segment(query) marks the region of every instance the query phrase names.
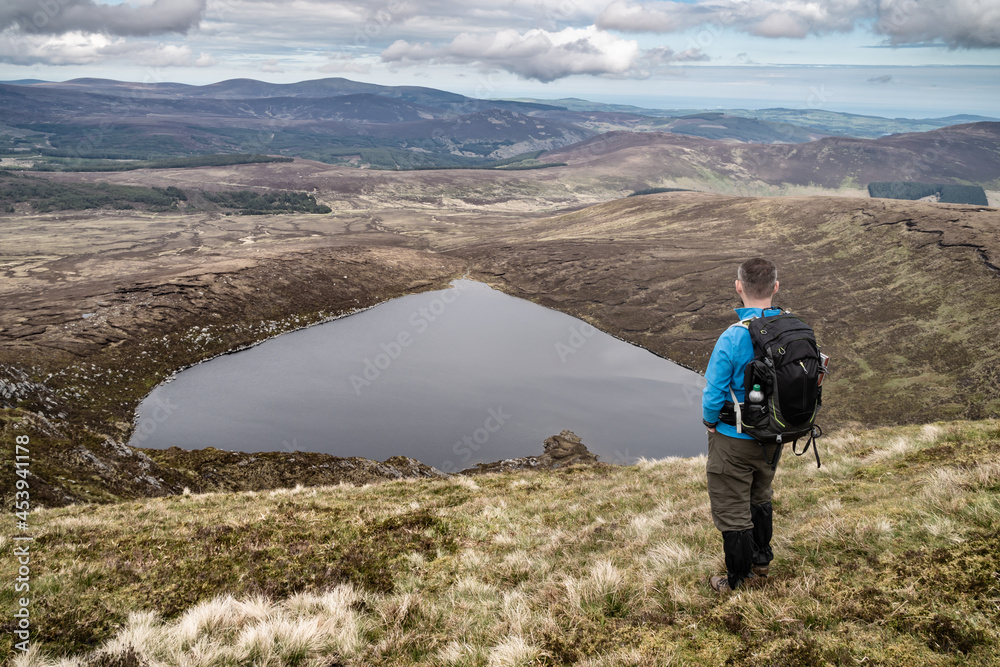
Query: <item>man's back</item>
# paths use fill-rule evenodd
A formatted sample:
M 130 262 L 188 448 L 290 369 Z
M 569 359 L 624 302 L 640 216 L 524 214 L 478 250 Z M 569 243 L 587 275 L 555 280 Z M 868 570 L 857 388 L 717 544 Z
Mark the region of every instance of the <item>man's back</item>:
M 703 394 L 703 421 L 708 431 L 708 454 L 706 471 L 713 523 L 722 534 L 727 574 L 711 577 L 710 584 L 719 592 L 738 588 L 747 578 L 766 575 L 773 555 L 770 546 L 772 531 L 772 483 L 776 467 L 766 464 L 765 449 L 750 436 L 738 432 L 735 426 L 720 422 L 720 415 L 727 400 L 745 401 L 744 369 L 754 358 L 753 344 L 746 326 L 735 324 L 722 333 L 716 343 L 706 373 L 707 384 Z M 769 260 L 755 258 L 740 264 L 735 287 L 745 307 L 736 310 L 741 321 L 773 310 L 771 301 L 778 289 L 777 270 Z
M 754 357 L 753 343 L 744 323 L 760 315 L 780 312 L 780 309 L 751 307 L 735 308 L 739 321 L 733 324 L 722 333 L 716 343 L 705 374 L 707 383 L 703 396 L 703 420 L 707 423 L 717 422 L 718 431 L 730 437 L 752 439 L 750 436 L 738 432 L 736 426 L 719 421 L 719 416 L 725 404 L 735 394 L 737 402 L 745 401 L 744 370 Z

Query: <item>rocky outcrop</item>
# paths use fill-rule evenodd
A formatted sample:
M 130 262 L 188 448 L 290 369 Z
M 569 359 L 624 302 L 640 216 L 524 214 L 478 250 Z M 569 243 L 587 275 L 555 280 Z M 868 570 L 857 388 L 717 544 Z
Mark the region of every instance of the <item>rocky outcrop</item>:
M 45 411 L 51 412 L 57 404 L 52 390 L 41 383 L 32 381 L 29 374 L 23 370 L 12 365 L 0 363 L 0 408 L 11 408 L 21 404 L 29 404 L 38 408 L 40 412 Z
M 340 457 L 314 452 L 283 452 L 249 453 L 227 451 L 211 448 L 189 451 L 174 447 L 166 450 L 135 450 L 139 456 L 148 458 L 161 468 L 168 469 L 185 480 L 183 484 L 192 492 L 265 490 L 297 486 L 319 486 L 343 483 L 364 484 L 408 478 L 424 478 L 447 477 L 446 473 L 406 456 L 395 456 L 381 462 L 358 457 Z M 598 465 L 598 457 L 590 452 L 575 433 L 565 430 L 544 440 L 544 454 L 481 464 L 457 474 L 476 474 L 491 472 L 537 469 L 556 469 L 578 464 Z M 174 487 L 168 493 L 180 493 L 175 476 Z
M 598 463 L 598 457 L 589 451 L 576 434 L 568 430 L 563 430 L 560 434 L 549 437 L 544 442 L 544 451 L 543 455 L 508 459 L 495 462 L 478 464 L 474 467 L 460 472 L 465 475 L 531 469 L 556 469 L 578 464 L 589 465 L 607 465 Z

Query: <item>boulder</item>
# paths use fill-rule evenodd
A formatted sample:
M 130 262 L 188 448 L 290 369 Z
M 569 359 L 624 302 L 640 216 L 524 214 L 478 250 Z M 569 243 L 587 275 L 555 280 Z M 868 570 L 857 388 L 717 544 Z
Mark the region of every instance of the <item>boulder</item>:
M 556 469 L 578 464 L 589 465 L 598 465 L 598 457 L 589 451 L 576 434 L 568 430 L 563 430 L 560 434 L 551 436 L 543 442 L 544 451 L 543 455 L 507 459 L 489 463 L 478 463 L 475 467 L 464 470 L 458 474 L 478 474 L 492 472 L 503 472 L 528 469 Z

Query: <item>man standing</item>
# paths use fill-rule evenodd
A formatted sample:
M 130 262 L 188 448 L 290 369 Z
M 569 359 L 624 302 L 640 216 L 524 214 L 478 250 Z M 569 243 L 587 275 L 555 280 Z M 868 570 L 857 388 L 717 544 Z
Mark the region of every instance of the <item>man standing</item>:
M 727 575 L 712 576 L 710 580 L 713 589 L 722 592 L 736 590 L 746 579 L 766 575 L 773 556 L 770 546 L 772 531 L 772 485 L 776 464 L 777 451 L 762 452 L 763 445 L 736 428 L 734 419 L 719 418 L 732 394 L 739 403 L 745 402 L 744 370 L 754 357 L 753 344 L 744 322 L 755 317 L 779 313 L 780 309 L 772 308 L 772 297 L 778 292 L 777 268 L 767 259 L 755 258 L 743 262 L 738 269 L 735 288 L 745 307 L 736 309 L 740 321 L 727 329 L 719 338 L 712 353 L 706 373 L 707 384 L 703 394 L 703 421 L 708 431 L 707 479 L 713 522 L 722 533 Z

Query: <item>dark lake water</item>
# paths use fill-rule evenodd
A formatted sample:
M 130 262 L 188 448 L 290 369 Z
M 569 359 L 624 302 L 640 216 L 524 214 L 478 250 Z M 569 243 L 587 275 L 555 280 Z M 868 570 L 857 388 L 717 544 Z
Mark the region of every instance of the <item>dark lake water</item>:
M 494 290 L 481 283 L 459 279 L 451 289 L 406 296 L 344 318 L 280 336 L 238 353 L 225 355 L 182 371 L 174 381 L 156 387 L 139 407 L 136 431 L 130 444 L 138 447 L 200 449 L 208 446 L 236 451 L 311 451 L 381 460 L 403 454 L 450 472 L 473 464 L 541 453 L 544 439 L 565 429 L 574 431 L 600 460 L 628 464 L 640 457 L 691 456 L 705 450 L 705 438 L 699 412 L 704 377 L 599 331 L 580 320 Z

